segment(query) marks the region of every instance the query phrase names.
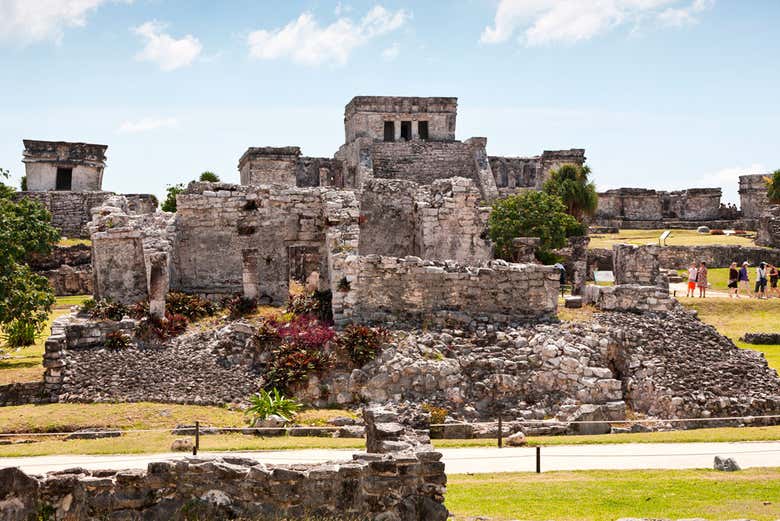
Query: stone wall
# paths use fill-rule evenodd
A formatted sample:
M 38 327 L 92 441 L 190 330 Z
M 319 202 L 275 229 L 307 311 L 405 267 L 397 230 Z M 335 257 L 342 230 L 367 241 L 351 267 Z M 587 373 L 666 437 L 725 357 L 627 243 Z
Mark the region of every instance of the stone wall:
M 401 121 L 410 121 L 412 125 L 412 139 L 419 138 L 419 121 L 428 121 L 428 139 L 438 141 L 455 139 L 457 108 L 457 97 L 400 97 L 378 96 L 356 96 L 345 106 L 345 142 L 349 143 L 360 138 L 368 138 L 372 140 L 384 140 L 384 121 L 394 121 L 395 130 L 394 139 L 399 140 L 401 136 Z
M 599 201 L 596 216 L 597 222 L 607 223 L 611 220 L 630 221 L 655 221 L 670 220 L 693 221 L 705 221 L 721 219 L 721 188 L 696 188 L 679 191 L 668 192 L 637 188 L 621 188 L 598 193 Z
M 355 454 L 352 460 L 308 465 L 270 465 L 254 459 L 233 457 L 211 458 L 187 458 L 149 463 L 147 470 L 110 470 L 90 471 L 78 468 L 32 477 L 13 467 L 0 470 L 0 517 L 8 521 L 25 521 L 50 508 L 58 519 L 81 521 L 96 519 L 160 519 L 180 521 L 187 519 L 296 519 L 347 520 L 446 521 L 448 513 L 443 504 L 447 481 L 440 453 L 429 451 Z
M 123 194 L 127 201 L 127 205 L 128 213 L 137 215 L 144 214 L 150 214 L 155 212 L 159 203 L 155 195 L 149 194 Z
M 459 141 L 437 142 L 410 141 L 389 143 L 379 142 L 372 144 L 371 151 L 373 163 L 373 176 L 378 178 L 401 179 L 413 181 L 419 184 L 430 184 L 435 180 L 453 177 L 463 177 L 478 182 L 473 146 Z
M 732 262 L 737 262 L 740 266 L 745 260 L 753 267 L 761 262 L 780 263 L 780 249 L 774 249 L 762 247 L 737 246 L 732 245 L 708 245 L 704 246 L 664 246 L 659 249 L 659 261 L 662 268 L 673 269 L 684 269 L 695 263 L 706 262 L 708 267 L 719 268 L 729 267 Z
M 334 320 L 339 325 L 351 322 L 387 324 L 392 323 L 451 323 L 467 326 L 478 321 L 497 323 L 516 323 L 531 320 L 546 320 L 555 316 L 559 283 L 557 270 L 549 266 L 511 264 L 501 261 L 492 261 L 476 266 L 466 266 L 451 262 L 425 261 L 417 257 L 396 258 L 375 255 L 361 256 L 339 253 L 333 255 L 333 270 L 331 280 Z
M 287 147 L 250 147 L 240 158 L 238 166 L 242 185 L 271 185 L 296 186 L 296 172 L 301 152 L 299 147 L 291 146 Z
M 25 173 L 27 180 L 27 186 L 30 191 L 48 191 L 57 189 L 57 167 L 72 168 L 71 186 L 69 190 L 78 191 L 100 191 L 102 187 L 102 180 L 105 163 L 105 152 L 108 146 L 93 144 L 31 140 L 25 139 L 24 144 L 23 162 L 25 163 Z
M 583 290 L 583 303 L 592 305 L 603 311 L 619 311 L 640 312 L 644 311 L 659 312 L 669 312 L 679 305 L 676 299 L 670 296 L 668 289 L 660 288 L 656 286 L 644 286 L 636 284 L 622 284 L 613 286 L 606 286 L 586 285 Z
M 373 254 L 403 257 L 409 255 L 415 255 L 418 249 L 415 243 L 417 239 L 416 224 L 416 201 L 420 187 L 417 183 L 408 180 L 382 179 L 370 178 L 364 184 L 360 199 L 360 238 L 358 250 L 363 255 Z
M 644 286 L 657 286 L 668 290 L 668 279 L 660 270 L 659 256 L 661 247 L 655 245 L 639 246 L 624 244 L 615 244 L 613 248 L 613 269 L 616 285 L 633 284 Z
M 98 191 L 89 192 L 53 191 L 45 191 L 43 192 L 19 192 L 15 193 L 15 199 L 26 198 L 38 201 L 52 214 L 52 225 L 59 230 L 64 237 L 77 238 L 89 238 L 89 233 L 87 225 L 91 219 L 91 210 L 101 205 L 114 193 Z
M 57 296 L 68 295 L 86 295 L 92 293 L 91 246 L 84 244 L 78 244 L 71 246 L 55 246 L 48 256 L 34 255 L 29 262 L 32 269 L 47 278 Z
M 739 186 L 740 204 L 742 213 L 745 218 L 758 219 L 769 205 L 768 195 L 767 178 L 767 174 L 755 174 L 751 175 L 743 175 L 739 177 Z
M 50 403 L 51 399 L 48 395 L 43 381 L 15 383 L 0 385 L 0 407 L 31 404 Z
M 541 189 L 542 185 L 541 164 L 539 156 L 533 157 L 512 157 L 490 156 L 489 159 L 491 169 L 495 178 L 496 185 L 502 195 L 508 195 L 513 192 L 517 188 L 528 188 Z
M 780 205 L 772 205 L 767 207 L 760 217 L 759 222 L 757 240 L 758 244 L 780 248 Z M 780 264 L 780 260 L 776 260 L 774 265 Z M 777 257 L 777 253 L 773 256 Z
M 92 233 L 93 287 L 95 299 L 110 299 L 123 304 L 132 304 L 148 299 L 146 265 L 144 261 L 143 242 L 139 231 L 123 229 Z

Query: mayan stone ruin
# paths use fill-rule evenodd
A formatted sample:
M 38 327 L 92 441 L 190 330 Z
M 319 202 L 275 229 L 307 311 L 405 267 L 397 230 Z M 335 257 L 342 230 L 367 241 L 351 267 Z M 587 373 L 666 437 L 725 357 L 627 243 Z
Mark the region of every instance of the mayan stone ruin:
M 319 302 L 323 332 L 328 339 L 354 325 L 385 328 L 380 347 L 367 359 L 353 359 L 331 341 L 318 353 L 329 363 L 306 371 L 285 390 L 307 407 L 364 409 L 358 436 L 366 435 L 367 452 L 346 461 L 317 465 L 268 465 L 237 457 L 154 462 L 144 471 L 70 471 L 37 476 L 5 470 L 17 520 L 43 505 L 56 505 L 72 519 L 93 519 L 98 511 L 117 519 L 160 519 L 180 511 L 191 491 L 203 516 L 286 516 L 350 514 L 376 520 L 444 520 L 445 469 L 428 436 L 471 438 L 495 436 L 499 416 L 506 434 L 540 435 L 614 432 L 610 424 L 637 417 L 648 420 L 647 430 L 695 427 L 694 419 L 709 418 L 708 426 L 731 426 L 740 422 L 757 425 L 777 423 L 763 416 L 780 414 L 780 379 L 762 354 L 742 349 L 680 305 L 670 290 L 667 269 L 696 258 L 726 259 L 735 252 L 709 247 L 696 250 L 618 244 L 608 251 L 588 250 L 589 236 L 568 237 L 559 254 L 573 299 L 593 312 L 591 321 L 560 321 L 558 313 L 562 293 L 560 268 L 535 260 L 539 237 L 515 237 L 512 262 L 498 259 L 487 232 L 492 202 L 507 195 L 540 188 L 556 167 L 586 162 L 584 149 L 545 151 L 534 157 L 489 156 L 487 137 L 456 138 L 457 98 L 357 96 L 344 107 L 345 140 L 332 157 L 307 157 L 298 145 L 249 147 L 238 159 L 239 184 L 192 181 L 176 198 L 176 213 L 160 211 L 150 195 L 101 192 L 106 146 L 25 140 L 28 191 L 19 194 L 45 202 L 62 233 L 91 239 L 90 245 L 59 252 L 33 263 L 62 295 L 89 292 L 95 301 L 120 306 L 121 315 L 106 319 L 78 306 L 54 321 L 45 344 L 43 381 L 0 387 L 0 404 L 156 402 L 245 408 L 249 396 L 274 382 L 281 347 L 271 328 L 285 328 L 259 315 L 224 314 L 171 334 L 153 329 L 173 320 L 167 306 L 172 294 L 192 295 L 211 303 L 248 303 L 293 314 L 291 288 L 301 288 Z M 690 226 L 741 223 L 757 228 L 762 243 L 780 247 L 780 212 L 763 202 L 759 184 L 744 178 L 742 211 L 722 207 L 720 189 L 701 188 L 672 192 L 627 188 L 600 193 L 595 225 L 622 227 Z M 613 271 L 614 286 L 593 284 L 593 269 Z M 428 407 L 445 409 L 447 423 L 433 427 Z M 760 257 L 772 249 L 739 250 Z

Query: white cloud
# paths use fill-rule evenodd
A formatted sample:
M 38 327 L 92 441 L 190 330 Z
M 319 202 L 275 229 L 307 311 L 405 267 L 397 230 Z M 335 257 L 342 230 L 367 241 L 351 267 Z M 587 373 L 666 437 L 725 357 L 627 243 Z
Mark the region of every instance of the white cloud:
M 382 51 L 382 57 L 387 61 L 392 61 L 396 59 L 399 55 L 400 51 L 400 45 L 396 42 L 391 45 L 391 46 L 387 48 Z
M 153 21 L 149 21 L 132 30 L 145 40 L 145 46 L 136 56 L 136 60 L 147 61 L 157 64 L 162 71 L 171 71 L 191 64 L 202 51 L 202 46 L 198 39 L 189 34 L 180 39 L 176 39 L 164 32 L 166 25 Z
M 520 41 L 529 47 L 559 42 L 572 43 L 589 39 L 622 25 L 629 24 L 635 26 L 649 20 L 665 25 L 683 25 L 694 23 L 698 14 L 712 6 L 714 0 L 519 0 L 500 0 L 492 26 L 485 27 L 480 38 L 481 43 L 493 44 L 507 41 L 517 32 L 521 32 Z
M 144 118 L 134 121 L 126 121 L 121 124 L 116 132 L 123 133 L 139 133 L 168 128 L 174 128 L 178 127 L 178 120 L 175 118 Z
M 333 63 L 337 65 L 345 65 L 353 49 L 366 44 L 369 40 L 397 30 L 409 19 L 409 14 L 406 10 L 390 11 L 377 4 L 363 18 L 357 21 L 344 17 L 339 18 L 334 22 L 324 27 L 320 25 L 311 12 L 304 12 L 295 20 L 280 28 L 269 30 L 256 30 L 247 37 L 251 56 L 258 59 L 276 59 L 288 57 L 296 63 L 307 65 L 319 65 L 325 63 Z
M 7 40 L 23 44 L 47 40 L 60 41 L 66 28 L 85 26 L 88 15 L 110 0 L 0 0 L 0 40 Z M 125 0 L 126 4 L 133 0 Z
M 751 174 L 762 174 L 766 173 L 770 170 L 763 164 L 752 164 L 748 166 L 727 167 L 702 176 L 696 180 L 692 187 L 722 187 L 722 201 L 737 204 L 739 207 L 739 197 L 738 192 L 739 176 Z

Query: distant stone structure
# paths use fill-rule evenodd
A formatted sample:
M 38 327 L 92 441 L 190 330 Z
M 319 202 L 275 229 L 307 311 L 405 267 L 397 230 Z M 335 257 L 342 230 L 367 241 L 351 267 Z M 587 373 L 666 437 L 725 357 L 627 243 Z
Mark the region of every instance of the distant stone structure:
M 105 154 L 107 145 L 81 143 L 45 141 L 24 139 L 23 143 L 25 148 L 23 153 L 26 173 L 27 189 L 34 192 L 49 191 L 75 191 L 82 192 L 102 190 L 102 182 L 106 159 Z
M 750 219 L 759 219 L 763 213 L 770 205 L 768 197 L 767 174 L 752 174 L 739 176 L 739 190 L 741 210 L 744 217 Z
M 65 237 L 78 238 L 89 238 L 87 224 L 91 219 L 91 210 L 104 204 L 113 193 L 101 190 L 106 162 L 107 145 L 57 141 L 47 141 L 24 139 L 23 162 L 25 166 L 27 190 L 15 193 L 16 199 L 26 198 L 38 201 L 52 214 L 52 223 Z M 152 194 L 131 194 L 126 197 L 133 213 L 153 213 L 157 206 L 156 198 Z

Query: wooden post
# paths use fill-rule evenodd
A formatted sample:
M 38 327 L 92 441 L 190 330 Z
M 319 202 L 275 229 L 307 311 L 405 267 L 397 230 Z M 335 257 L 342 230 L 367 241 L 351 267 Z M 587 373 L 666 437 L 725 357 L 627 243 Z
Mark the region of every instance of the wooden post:
M 503 444 L 502 437 L 502 419 L 501 415 L 498 415 L 498 425 L 497 429 L 498 437 L 497 444 L 498 442 L 498 448 L 502 448 L 502 442 Z
M 193 456 L 197 456 L 197 455 L 199 448 L 199 421 L 195 421 L 195 442 L 193 450 Z
M 541 447 L 537 445 L 536 450 L 536 473 L 541 473 L 541 460 L 540 451 Z

